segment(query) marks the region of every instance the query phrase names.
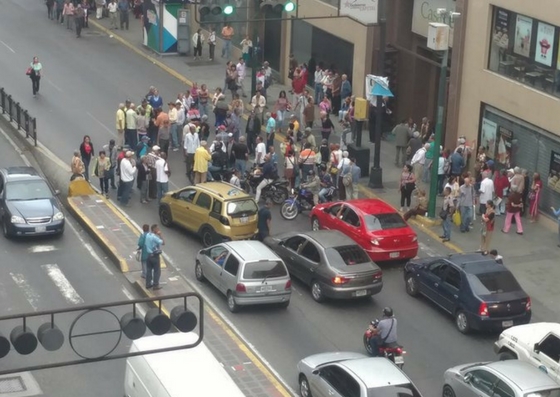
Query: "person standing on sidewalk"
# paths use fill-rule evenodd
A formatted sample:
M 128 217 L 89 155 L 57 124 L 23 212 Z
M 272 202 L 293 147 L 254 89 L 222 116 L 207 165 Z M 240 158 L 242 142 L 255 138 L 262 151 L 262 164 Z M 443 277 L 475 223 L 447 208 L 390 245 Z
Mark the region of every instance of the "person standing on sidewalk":
M 108 180 L 112 189 L 116 189 L 115 180 L 115 170 L 118 163 L 117 157 L 118 155 L 118 150 L 115 144 L 115 140 L 111 139 L 108 145 L 103 145 L 103 149 L 107 155 L 110 163 L 110 168 L 107 175 Z
M 66 26 L 68 30 L 73 30 L 73 25 L 74 13 L 75 9 L 73 4 L 70 0 L 66 0 L 66 2 L 63 9 L 63 14 L 66 19 Z
M 111 30 L 118 29 L 117 25 L 117 21 L 118 5 L 115 0 L 111 0 L 109 4 L 107 6 L 109 16 L 110 24 L 110 28 Z
M 557 247 L 559 247 L 560 249 L 560 208 L 558 209 L 553 208 L 555 207 L 551 207 L 553 214 L 557 219 L 558 223 L 558 242 Z
M 118 147 L 122 147 L 124 145 L 126 117 L 125 108 L 125 104 L 120 102 L 118 109 L 116 113 L 116 121 L 117 139 L 116 143 Z
M 138 239 L 137 246 L 137 251 L 140 251 L 140 258 L 142 269 L 141 273 L 141 277 L 145 279 L 146 277 L 147 259 L 149 254 L 146 248 L 146 237 L 150 231 L 150 227 L 147 223 L 142 226 L 142 232 Z
M 472 184 L 471 178 L 468 177 L 464 179 L 464 184 L 460 187 L 459 202 L 458 206 L 460 211 L 461 219 L 460 231 L 463 233 L 465 232 L 469 232 L 472 220 L 473 214 L 473 207 L 475 204 L 475 193 L 474 188 Z
M 444 199 L 443 203 L 442 212 L 445 216 L 444 218 L 442 215 L 442 221 L 443 235 L 441 236 L 442 242 L 446 242 L 450 241 L 451 233 L 451 228 L 452 214 L 453 216 L 455 206 L 453 198 L 451 194 L 451 187 L 446 186 L 443 193 L 444 195 Z
M 395 137 L 396 152 L 395 161 L 395 166 L 403 166 L 406 162 L 406 149 L 408 145 L 410 138 L 409 131 L 405 119 L 403 119 L 400 124 L 394 127 L 392 132 Z
M 161 109 L 156 110 L 157 116 L 155 121 L 155 125 L 158 129 L 157 137 L 156 141 L 157 145 L 161 148 L 161 152 L 168 153 L 169 148 L 170 136 L 170 126 L 168 114 Z
M 109 199 L 109 195 L 108 191 L 109 187 L 108 179 L 110 167 L 111 167 L 110 160 L 106 155 L 106 153 L 104 150 L 100 150 L 98 156 L 95 161 L 94 168 L 93 166 L 94 171 L 94 175 L 99 178 L 100 187 L 102 196 L 103 194 Z
M 91 159 L 94 155 L 94 149 L 89 135 L 85 135 L 83 138 L 83 142 L 81 143 L 79 148 L 82 161 L 84 165 L 84 176 L 87 181 L 89 181 L 89 170 Z
M 148 233 L 145 238 L 145 246 L 148 253 L 146 264 L 146 288 L 148 289 L 153 288 L 154 290 L 158 290 L 162 288 L 160 285 L 161 267 L 161 263 L 160 259 L 162 252 L 161 248 L 165 243 L 160 229 L 156 223 L 151 226 L 151 233 Z
M 238 59 L 239 60 L 236 66 L 237 76 L 237 86 L 241 91 L 241 93 L 243 97 L 247 97 L 247 96 L 244 89 L 244 80 L 246 76 L 246 67 L 245 58 L 243 57 Z
M 481 216 L 482 225 L 481 230 L 481 240 L 480 251 L 485 255 L 489 254 L 488 253 L 494 230 L 495 216 L 495 211 L 494 213 L 495 206 L 493 200 L 487 200 L 485 207 L 485 212 Z
M 399 212 L 404 212 L 408 211 L 411 205 L 411 199 L 412 193 L 416 187 L 416 179 L 414 174 L 412 171 L 412 166 L 408 164 L 404 164 L 400 179 L 400 183 L 399 188 L 401 196 L 400 203 L 401 204 Z
M 209 50 L 209 61 L 213 61 L 214 57 L 215 57 L 216 37 L 215 27 L 213 25 L 210 29 L 210 33 L 208 38 Z
M 248 150 L 250 155 L 253 155 L 255 150 L 256 138 L 260 134 L 261 130 L 261 121 L 254 110 L 252 110 L 249 115 L 246 125 L 246 132 L 247 144 Z
M 224 42 L 223 44 L 222 53 L 222 58 L 225 58 L 229 60 L 231 56 L 231 41 L 234 35 L 234 30 L 229 23 L 226 23 L 221 32 L 222 38 Z
M 494 183 L 490 177 L 491 174 L 489 170 L 482 172 L 482 176 L 483 180 L 481 182 L 479 191 L 480 195 L 479 200 L 480 204 L 479 207 L 479 211 L 480 215 L 486 214 L 486 207 L 488 201 L 493 201 L 495 194 Z
M 414 155 L 411 161 L 413 168 L 416 180 L 422 179 L 423 181 L 425 162 L 426 164 L 426 155 L 431 145 L 427 143 L 417 151 Z
M 106 5 L 106 0 L 95 0 L 96 12 L 96 19 L 99 20 L 103 18 L 103 12 Z
M 84 164 L 81 158 L 80 151 L 76 150 L 71 161 L 71 169 L 72 175 L 70 179 L 70 181 L 72 181 L 77 178 L 83 178 L 84 170 Z
M 194 159 L 196 151 L 200 145 L 199 135 L 196 131 L 196 126 L 189 124 L 184 127 L 185 132 L 184 137 L 184 145 L 183 145 L 185 157 L 186 167 L 186 174 L 191 184 L 194 184 Z
M 125 158 L 122 159 L 120 163 L 120 181 L 118 195 L 120 197 L 120 201 L 123 206 L 128 207 L 131 194 L 136 173 L 136 163 L 133 157 L 135 152 L 129 151 L 125 152 Z
M 193 35 L 192 39 L 194 51 L 194 59 L 197 60 L 202 58 L 202 49 L 205 38 L 203 34 L 201 29 L 198 29 Z
M 156 174 L 157 190 L 157 194 L 158 204 L 161 200 L 161 198 L 168 192 L 169 177 L 171 174 L 167 161 L 167 157 L 166 153 L 161 153 L 159 159 L 155 162 Z
M 178 151 L 180 146 L 180 140 L 178 126 L 178 112 L 175 103 L 169 101 L 168 105 L 169 109 L 168 111 L 169 125 L 169 131 L 171 139 L 172 151 Z
M 138 114 L 137 115 L 135 104 L 131 103 L 128 109 L 125 113 L 126 117 L 125 132 L 125 144 L 135 149 L 138 144 L 137 120 Z
M 244 64 L 249 62 L 251 58 L 251 54 L 253 50 L 253 45 L 252 41 L 249 36 L 250 35 L 246 35 L 244 39 L 240 42 L 240 44 L 242 48 L 242 59 L 244 60 Z
M 533 180 L 528 194 L 529 204 L 529 208 L 530 222 L 533 223 L 537 221 L 539 212 L 539 208 L 538 207 L 541 195 L 542 187 L 542 182 L 540 176 L 540 174 L 535 172 L 533 175 Z
M 130 29 L 129 28 L 129 17 L 130 5 L 129 0 L 119 0 L 118 4 L 118 8 L 120 17 L 120 27 L 122 31 L 126 25 L 126 30 Z
M 274 139 L 276 128 L 276 122 L 274 118 L 269 111 L 265 114 L 266 124 L 266 128 L 265 126 L 267 140 L 266 141 L 266 147 L 269 147 L 274 145 Z
M 522 226 L 520 213 L 523 206 L 522 197 L 522 193 L 512 189 L 508 196 L 508 201 L 506 207 L 506 217 L 504 225 L 502 232 L 507 234 L 511 226 L 512 218 L 515 218 L 516 226 L 517 230 L 517 234 L 522 235 L 523 233 L 523 226 Z

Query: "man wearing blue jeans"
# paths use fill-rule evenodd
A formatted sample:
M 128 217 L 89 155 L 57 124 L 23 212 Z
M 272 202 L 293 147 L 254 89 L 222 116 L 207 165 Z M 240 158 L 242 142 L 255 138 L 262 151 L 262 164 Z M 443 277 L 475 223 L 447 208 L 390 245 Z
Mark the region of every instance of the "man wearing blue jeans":
M 166 153 L 162 152 L 159 159 L 155 162 L 156 174 L 157 198 L 159 202 L 163 196 L 167 193 L 168 189 L 169 178 L 170 172 L 169 167 L 167 161 L 167 157 Z
M 154 290 L 158 290 L 162 288 L 160 285 L 161 267 L 160 257 L 162 253 L 161 246 L 165 244 L 160 230 L 157 224 L 153 224 L 151 227 L 151 232 L 146 235 L 145 240 L 145 247 L 148 254 L 146 265 L 146 288 L 148 289 L 153 288 Z
M 136 171 L 136 164 L 134 158 L 133 159 L 134 153 L 131 151 L 127 151 L 124 158 L 121 160 L 120 167 L 120 182 L 118 196 L 120 197 L 120 201 L 123 206 L 128 206 L 128 204 L 133 187 Z
M 459 208 L 461 216 L 460 232 L 468 232 L 470 229 L 470 225 L 472 221 L 473 213 L 473 207 L 475 204 L 475 193 L 474 188 L 472 184 L 471 178 L 465 178 L 464 183 L 460 188 L 460 193 L 458 201 Z

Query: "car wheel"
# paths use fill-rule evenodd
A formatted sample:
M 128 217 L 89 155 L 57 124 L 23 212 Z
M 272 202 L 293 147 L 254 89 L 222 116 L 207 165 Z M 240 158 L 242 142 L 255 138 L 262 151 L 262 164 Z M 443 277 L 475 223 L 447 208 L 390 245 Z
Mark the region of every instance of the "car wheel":
M 464 334 L 466 334 L 470 332 L 470 325 L 467 314 L 464 311 L 460 310 L 455 314 L 455 320 L 456 326 L 459 331 Z
M 444 385 L 442 395 L 442 397 L 455 397 L 455 394 L 452 388 L 448 385 Z
M 171 227 L 173 222 L 171 212 L 169 208 L 165 207 L 160 207 L 159 212 L 160 221 L 162 225 L 167 227 Z
M 406 286 L 406 290 L 407 294 L 414 297 L 418 296 L 419 293 L 418 288 L 418 283 L 417 281 L 412 274 L 408 274 L 405 279 Z
M 200 234 L 202 242 L 204 247 L 209 247 L 215 244 L 215 234 L 213 230 L 209 227 L 205 227 L 201 230 Z
M 7 222 L 4 220 L 2 220 L 2 229 L 4 237 L 8 239 L 11 237 L 8 230 Z
M 311 285 L 311 290 L 312 298 L 317 302 L 323 302 L 325 298 L 324 297 L 321 285 L 318 281 L 313 281 Z
M 317 231 L 321 229 L 321 227 L 318 218 L 314 216 L 313 218 L 312 216 L 311 226 L 313 231 Z
M 288 301 L 280 303 L 280 308 L 287 309 L 289 305 L 290 301 Z
M 195 276 L 197 280 L 201 282 L 205 281 L 205 277 L 203 273 L 203 271 L 201 265 L 199 261 L 196 261 L 195 268 Z
M 239 307 L 235 301 L 233 294 L 231 291 L 228 291 L 227 296 L 227 300 L 228 310 L 229 308 L 230 312 L 235 313 L 239 311 Z
M 499 360 L 501 361 L 510 360 L 514 360 L 519 358 L 512 352 L 508 350 L 507 350 L 500 353 L 499 354 Z
M 303 397 L 312 397 L 312 396 L 309 383 L 305 375 L 301 375 L 299 381 L 300 396 Z

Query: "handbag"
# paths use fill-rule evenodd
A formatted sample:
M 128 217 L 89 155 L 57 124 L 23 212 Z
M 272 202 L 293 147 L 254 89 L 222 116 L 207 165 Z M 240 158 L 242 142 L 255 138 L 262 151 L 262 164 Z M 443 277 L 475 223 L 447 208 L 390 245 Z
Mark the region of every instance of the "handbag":
M 447 210 L 443 209 L 442 209 L 439 214 L 439 215 L 442 220 L 446 220 L 448 215 L 449 215 Z
M 135 258 L 137 262 L 141 262 L 142 252 L 142 250 L 141 249 L 137 249 L 135 252 Z
M 457 211 L 453 214 L 452 219 L 453 223 L 457 226 L 460 226 L 461 224 L 461 216 L 459 211 Z
M 32 67 L 28 67 L 26 71 L 26 75 L 30 76 L 33 72 L 33 68 Z
M 339 170 L 338 169 L 337 165 L 335 163 L 336 157 L 333 152 L 333 154 L 331 156 L 333 159 L 330 170 L 329 169 L 330 174 L 337 175 Z

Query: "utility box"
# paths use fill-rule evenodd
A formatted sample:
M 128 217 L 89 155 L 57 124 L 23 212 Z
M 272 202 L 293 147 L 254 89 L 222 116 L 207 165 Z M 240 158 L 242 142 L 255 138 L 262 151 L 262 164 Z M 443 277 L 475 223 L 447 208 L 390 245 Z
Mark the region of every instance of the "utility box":
M 369 104 L 367 100 L 363 98 L 355 98 L 354 117 L 356 119 L 360 120 L 364 120 L 368 118 L 368 112 Z
M 190 55 L 191 45 L 190 20 L 190 11 L 187 9 L 178 9 L 177 14 L 177 52 L 181 55 Z
M 449 48 L 449 36 L 450 28 L 448 25 L 441 23 L 429 23 L 429 26 L 427 42 L 427 47 L 435 51 L 447 51 Z

